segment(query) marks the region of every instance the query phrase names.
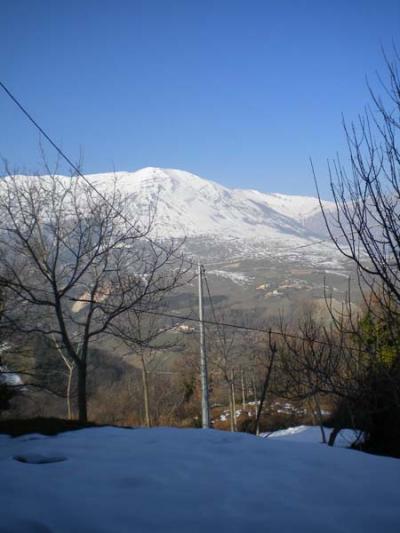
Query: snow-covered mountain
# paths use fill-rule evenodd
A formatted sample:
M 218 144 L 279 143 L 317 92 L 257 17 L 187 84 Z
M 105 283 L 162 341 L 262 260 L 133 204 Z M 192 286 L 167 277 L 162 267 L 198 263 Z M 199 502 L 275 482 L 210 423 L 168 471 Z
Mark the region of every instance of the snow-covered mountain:
M 149 212 L 155 213 L 152 234 L 153 239 L 163 241 L 173 238 L 183 241 L 182 252 L 206 265 L 210 275 L 219 280 L 222 292 L 230 293 L 233 286 L 253 286 L 254 290 L 265 292 L 265 297 L 279 297 L 286 291 L 321 289 L 324 282 L 320 275 L 317 280 L 313 274 L 320 272 L 322 276 L 334 272 L 342 281 L 348 277 L 348 269 L 343 258 L 327 236 L 318 200 L 314 197 L 286 195 L 277 193 L 268 194 L 248 189 L 231 189 L 183 170 L 148 167 L 132 172 L 122 172 L 85 175 L 85 179 L 92 183 L 99 192 L 111 192 L 115 183 L 119 190 L 128 196 L 130 203 L 132 223 L 143 217 L 143 225 L 149 222 Z M 329 212 L 335 207 L 334 203 L 325 201 L 324 208 Z M 71 177 L 59 176 L 60 181 L 70 182 Z M 17 179 L 30 180 L 32 176 L 21 176 Z
M 89 174 L 87 178 L 99 187 L 105 188 L 116 176 L 119 188 L 131 195 L 136 205 L 146 212 L 148 206 L 157 208 L 157 213 L 154 231 L 159 238 L 179 237 L 196 238 L 206 237 L 224 241 L 236 241 L 246 242 L 248 247 L 257 243 L 272 249 L 286 249 L 314 242 L 321 238 L 321 234 L 307 228 L 307 221 L 316 217 L 320 210 L 318 198 L 275 194 L 266 194 L 255 190 L 237 189 L 230 189 L 219 184 L 182 170 L 148 167 L 132 172 L 121 172 L 110 174 Z M 331 202 L 324 202 L 327 209 L 331 207 Z
M 251 258 L 283 256 L 295 259 L 330 260 L 336 252 L 329 240 L 320 243 L 326 236 L 318 199 L 314 197 L 287 195 L 277 193 L 268 194 L 248 189 L 231 189 L 183 170 L 148 167 L 132 172 L 101 173 L 84 176 L 101 192 L 110 191 L 116 180 L 118 188 L 130 198 L 133 220 L 142 217 L 144 225 L 148 223 L 150 214 L 154 215 L 152 227 L 152 238 L 163 240 L 172 238 L 185 239 L 186 252 L 208 260 L 216 261 L 237 258 Z M 328 212 L 335 204 L 325 201 L 324 206 Z M 20 180 L 31 179 L 31 176 L 19 176 Z M 63 181 L 71 178 L 59 176 Z

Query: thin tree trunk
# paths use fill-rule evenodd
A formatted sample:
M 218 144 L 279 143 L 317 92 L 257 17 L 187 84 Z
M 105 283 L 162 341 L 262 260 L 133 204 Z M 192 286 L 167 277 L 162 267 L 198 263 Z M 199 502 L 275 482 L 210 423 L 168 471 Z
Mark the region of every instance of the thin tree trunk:
M 252 382 L 252 383 L 254 402 L 254 414 L 257 419 L 258 404 L 256 387 L 255 383 L 255 379 L 253 377 Z
M 67 416 L 70 421 L 73 417 L 72 416 L 71 395 L 71 392 L 73 373 L 75 366 L 74 361 L 65 356 L 63 351 L 61 347 L 57 341 L 54 335 L 52 335 L 52 338 L 57 350 L 63 361 L 68 371 L 67 385 L 66 392 L 67 412 Z
M 241 382 L 242 400 L 242 406 L 243 412 L 246 408 L 246 395 L 245 382 L 245 378 L 243 369 L 242 367 L 240 372 L 241 376 Z
M 314 425 L 318 425 L 318 421 L 316 416 L 315 413 L 314 406 L 313 406 L 310 398 L 308 398 L 307 401 L 307 407 L 310 413 L 313 426 Z
M 262 394 L 260 399 L 260 403 L 258 407 L 256 419 L 256 435 L 258 436 L 260 433 L 260 419 L 264 402 L 265 400 L 272 371 L 275 357 L 277 349 L 276 348 L 276 344 L 272 342 L 271 336 L 271 332 L 269 332 L 269 346 L 271 353 L 270 361 L 268 367 L 263 386 Z
M 233 432 L 235 431 L 234 424 L 234 415 L 232 399 L 231 386 L 230 382 L 229 385 L 229 402 L 230 420 L 230 431 Z
M 233 421 L 234 431 L 237 431 L 236 412 L 236 406 L 235 387 L 234 380 L 235 378 L 234 371 L 232 368 L 231 373 L 231 393 L 232 409 Z
M 327 442 L 325 431 L 323 425 L 322 413 L 319 401 L 318 394 L 314 394 L 314 400 L 317 412 L 317 415 L 323 443 L 326 444 Z
M 148 385 L 147 372 L 144 355 L 143 356 L 143 352 L 141 355 L 142 371 L 143 394 L 144 398 L 144 402 L 145 420 L 146 427 L 151 427 L 151 424 L 149 408 L 149 390 Z
M 334 446 L 335 441 L 337 436 L 341 430 L 341 428 L 339 427 L 335 427 L 331 432 L 329 437 L 328 444 L 330 446 Z
M 69 420 L 72 420 L 73 416 L 72 414 L 71 397 L 71 391 L 73 374 L 74 368 L 74 364 L 73 364 L 68 367 L 68 371 L 67 392 L 67 415 Z
M 83 362 L 77 367 L 78 373 L 78 407 L 79 421 L 83 423 L 87 423 L 87 371 L 86 366 Z

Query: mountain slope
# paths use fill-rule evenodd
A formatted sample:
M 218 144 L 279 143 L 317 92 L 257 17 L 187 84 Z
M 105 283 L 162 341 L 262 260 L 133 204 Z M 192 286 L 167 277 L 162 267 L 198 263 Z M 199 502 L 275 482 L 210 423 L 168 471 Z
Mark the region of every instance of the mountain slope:
M 317 198 L 263 193 L 255 190 L 231 189 L 183 170 L 148 167 L 136 171 L 85 175 L 87 179 L 100 191 L 111 190 L 116 179 L 118 188 L 130 197 L 133 221 L 142 218 L 144 225 L 148 224 L 150 214 L 155 215 L 152 230 L 152 238 L 163 240 L 173 238 L 186 239 L 185 252 L 210 261 L 223 261 L 239 258 L 245 259 L 283 256 L 288 259 L 311 262 L 335 259 L 338 255 L 329 239 L 325 241 L 326 236 Z M 324 206 L 329 212 L 335 204 L 324 201 Z M 32 179 L 28 176 L 19 176 L 21 180 Z M 72 179 L 60 176 L 62 181 Z
M 116 174 L 121 189 L 133 196 L 135 203 L 145 210 L 149 206 L 157 209 L 156 225 L 155 231 L 158 237 L 190 237 L 211 236 L 223 239 L 243 239 L 249 241 L 272 240 L 277 245 L 288 247 L 313 241 L 320 236 L 306 228 L 306 220 L 319 212 L 319 201 L 315 198 L 277 194 L 266 194 L 253 190 L 231 189 L 182 170 L 147 167 L 134 172 L 121 172 Z M 95 174 L 86 177 L 99 186 L 106 187 L 115 174 Z M 330 202 L 324 203 L 329 208 Z

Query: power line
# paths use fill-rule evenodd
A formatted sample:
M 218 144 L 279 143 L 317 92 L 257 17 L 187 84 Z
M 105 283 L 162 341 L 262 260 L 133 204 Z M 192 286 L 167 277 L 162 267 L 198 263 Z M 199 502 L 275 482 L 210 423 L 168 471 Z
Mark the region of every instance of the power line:
M 45 138 L 56 151 L 85 182 L 93 190 L 98 194 L 100 198 L 110 206 L 116 214 L 122 218 L 128 225 L 131 229 L 135 229 L 125 215 L 116 209 L 102 193 L 91 183 L 71 160 L 51 138 L 20 102 L 5 85 L 0 79 L 0 85 L 5 92 L 34 126 Z M 268 333 L 267 331 L 248 326 L 241 326 L 217 321 L 206 276 L 204 276 L 213 314 L 214 321 L 206 320 L 202 320 L 203 323 L 212 325 L 228 327 L 256 332 Z M 199 320 L 194 318 L 158 312 L 144 311 L 140 311 L 150 314 L 172 318 L 180 320 L 199 322 Z M 271 334 L 280 335 L 305 341 L 310 339 L 305 338 L 291 334 L 284 334 L 280 332 L 271 331 Z M 317 245 L 330 239 L 326 238 L 313 243 L 306 244 L 292 249 L 292 251 L 303 248 Z M 179 259 L 189 264 L 193 268 L 193 262 L 180 257 Z M 321 341 L 315 341 L 315 343 L 333 346 L 328 343 Z M 157 243 L 156 245 L 163 251 L 167 251 Z
M 212 301 L 212 297 L 210 291 L 206 275 L 204 270 L 204 277 L 206 284 L 207 291 L 214 320 L 214 322 L 217 328 L 218 335 L 222 343 L 222 335 L 219 328 L 220 325 L 228 325 L 218 322 L 216 316 L 215 309 Z M 280 336 L 292 338 L 304 341 L 310 341 L 310 339 L 297 335 L 280 332 L 273 331 L 269 329 L 267 330 L 263 330 L 259 329 L 260 332 L 272 334 Z M 345 346 L 341 346 L 322 341 L 314 340 L 312 341 L 322 345 L 326 345 L 331 347 L 344 348 L 351 350 L 359 351 L 362 353 L 368 353 L 368 352 Z M 249 328 L 237 325 L 235 328 L 238 329 L 251 329 L 257 332 L 257 328 Z M 233 325 L 229 325 L 229 327 L 235 327 Z
M 84 175 L 79 169 L 65 153 L 52 139 L 22 104 L 0 79 L 0 85 L 5 92 L 9 97 L 34 126 L 45 138 L 56 151 L 85 182 L 93 190 L 101 197 L 103 201 L 107 203 L 113 210 L 116 213 L 126 222 L 131 229 L 135 229 L 125 215 L 116 209 L 110 202 L 105 195 L 100 192 Z M 294 251 L 305 248 L 315 246 L 331 239 L 328 237 L 317 241 L 296 247 L 289 250 Z M 195 266 L 193 262 L 180 256 L 179 260 L 188 264 L 189 264 L 192 269 Z M 158 243 L 152 242 L 154 244 L 165 253 L 167 253 L 166 249 Z M 171 254 L 173 257 L 177 258 L 177 255 Z
M 318 245 L 325 242 L 332 241 L 332 239 L 329 235 L 327 238 L 321 239 L 317 241 L 302 245 L 297 246 L 293 248 L 291 248 L 291 251 L 295 251 L 301 249 Z M 382 226 L 378 224 L 369 227 L 370 230 L 379 228 Z M 342 235 L 338 235 L 333 237 L 334 240 L 339 239 L 344 237 L 343 232 Z M 334 242 L 331 243 L 335 246 Z
M 345 237 L 342 232 L 342 235 L 337 235 L 332 238 L 328 236 L 328 237 L 309 243 L 290 248 L 288 250 L 286 255 L 290 255 L 291 253 L 296 251 L 300 249 L 311 247 L 325 242 L 332 241 L 332 246 L 337 248 L 337 246 L 333 240 L 338 240 Z M 205 263 L 204 266 L 210 266 L 223 265 L 226 263 L 223 261 L 213 261 L 215 262 Z M 370 226 L 368 230 L 371 230 L 383 227 L 377 223 L 376 225 Z M 229 260 L 231 261 L 229 262 L 240 261 L 241 256 Z M 391 266 L 397 266 L 395 265 L 388 265 Z
M 125 215 L 117 210 L 109 201 L 106 196 L 99 191 L 84 175 L 79 169 L 65 153 L 52 139 L 22 104 L 0 79 L 0 85 L 5 92 L 14 103 L 34 126 L 45 138 L 56 151 L 85 182 L 90 187 L 115 211 L 129 226 L 132 229 L 134 229 L 132 225 Z M 296 250 L 317 245 L 330 240 L 330 237 L 318 241 L 299 246 L 291 249 L 291 251 L 296 251 Z M 179 258 L 193 267 L 194 266 L 193 262 L 183 258 Z M 157 245 L 162 251 L 166 251 L 162 246 L 157 243 Z
M 247 331 L 274 335 L 299 340 L 306 342 L 312 342 L 321 345 L 354 351 L 361 353 L 370 354 L 368 351 L 352 347 L 330 343 L 329 342 L 315 339 L 311 339 L 303 336 L 289 333 L 284 333 L 280 331 L 276 331 L 269 329 L 263 329 L 251 326 L 242 326 L 238 324 L 220 321 L 203 319 L 203 324 L 226 327 Z M 200 323 L 200 319 L 196 318 L 169 313 L 142 309 L 131 309 L 139 313 L 147 314 L 153 316 L 159 316 L 173 319 L 181 321 L 186 321 Z
M 127 217 L 117 209 L 115 207 L 102 192 L 97 189 L 90 180 L 88 180 L 80 170 L 63 151 L 52 139 L 33 117 L 17 98 L 15 97 L 2 81 L 0 79 L 0 85 L 4 91 L 34 126 L 45 138 L 56 151 L 70 166 L 74 170 L 78 176 L 82 178 L 89 187 L 119 216 L 132 230 L 136 230 Z M 183 262 L 190 264 L 191 269 L 193 266 L 193 262 L 181 257 L 172 254 L 170 255 Z M 150 241 L 165 253 L 169 253 L 166 249 L 158 243 Z
M 221 345 L 221 348 L 223 352 L 224 350 L 224 345 L 223 336 L 220 330 L 218 321 L 217 319 L 215 310 L 211 294 L 205 269 L 203 271 L 206 288 L 211 309 L 214 321 L 217 326 L 217 337 Z
M 327 238 L 322 239 L 315 242 L 310 243 L 303 245 L 298 246 L 290 250 L 295 251 L 297 251 L 296 250 L 313 246 L 315 246 L 324 242 L 331 240 L 328 236 Z

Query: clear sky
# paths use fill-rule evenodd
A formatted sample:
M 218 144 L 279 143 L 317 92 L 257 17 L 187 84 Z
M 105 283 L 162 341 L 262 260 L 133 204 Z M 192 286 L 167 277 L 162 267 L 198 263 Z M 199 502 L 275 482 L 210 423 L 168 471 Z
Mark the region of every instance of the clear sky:
M 132 170 L 145 166 L 156 166 L 185 169 L 228 186 L 252 188 L 273 192 L 313 194 L 314 188 L 308 159 L 312 156 L 317 166 L 323 194 L 328 195 L 324 160 L 345 149 L 340 117 L 354 118 L 368 101 L 366 76 L 374 82 L 377 71 L 384 72 L 381 46 L 390 53 L 393 43 L 400 44 L 400 0 L 394 0 L 122 0 L 0 0 L 1 39 L 0 77 L 69 155 L 76 161 L 83 150 L 85 172 Z M 39 165 L 38 134 L 2 92 L 0 98 L 0 154 L 22 169 L 36 170 Z

